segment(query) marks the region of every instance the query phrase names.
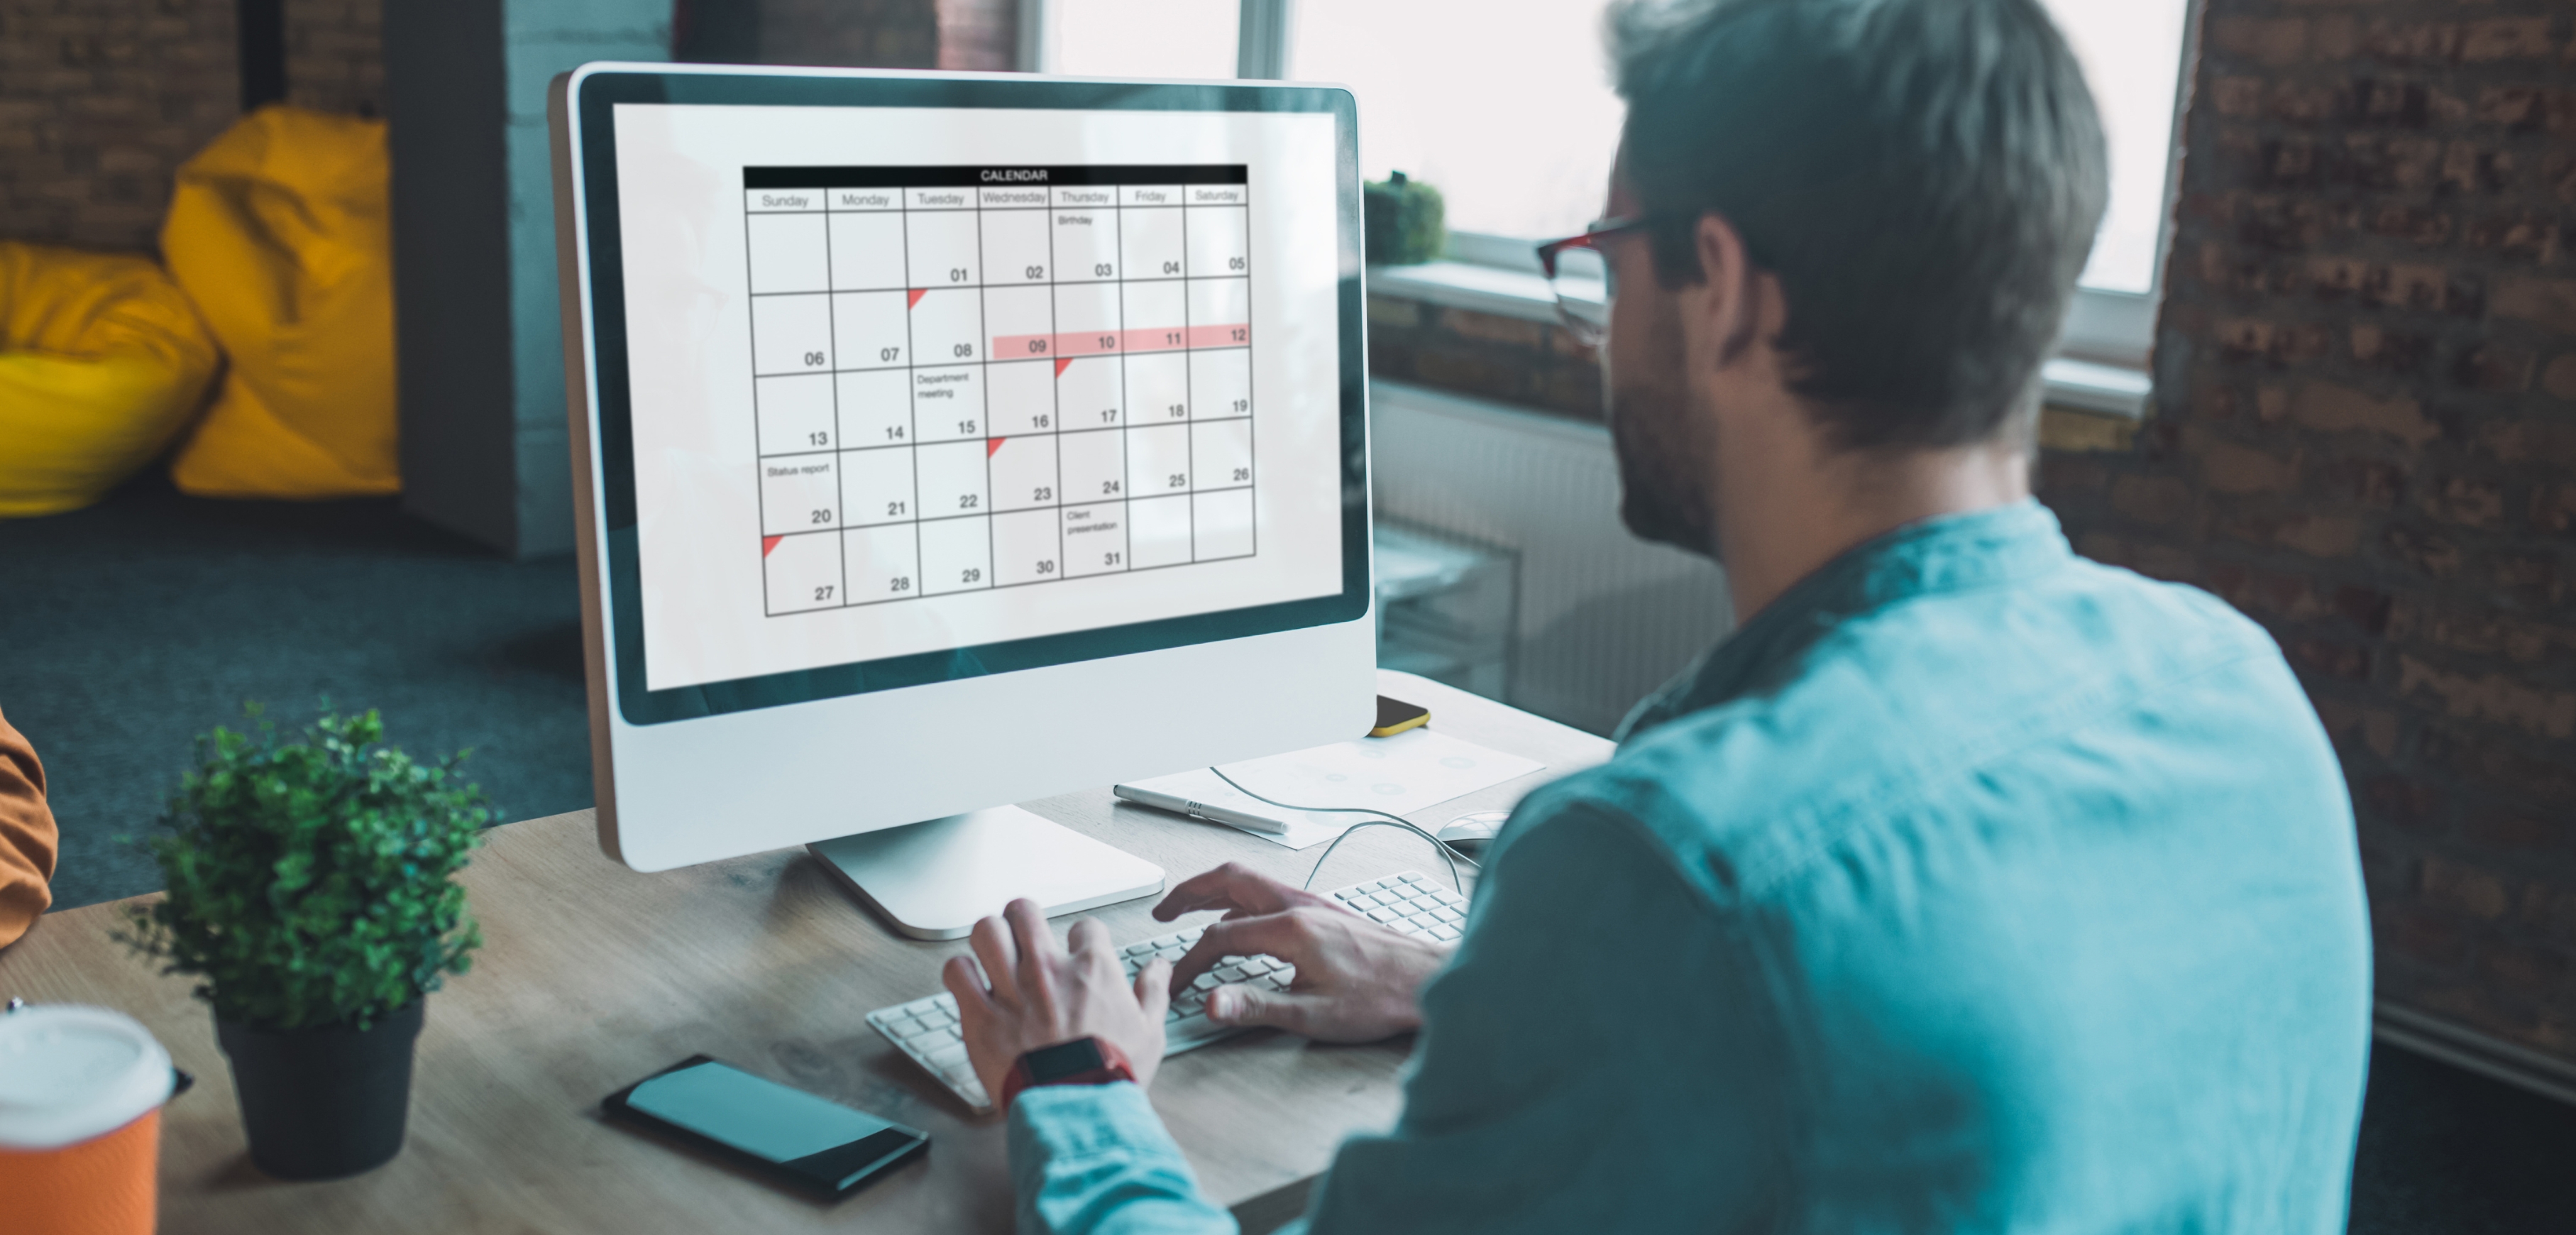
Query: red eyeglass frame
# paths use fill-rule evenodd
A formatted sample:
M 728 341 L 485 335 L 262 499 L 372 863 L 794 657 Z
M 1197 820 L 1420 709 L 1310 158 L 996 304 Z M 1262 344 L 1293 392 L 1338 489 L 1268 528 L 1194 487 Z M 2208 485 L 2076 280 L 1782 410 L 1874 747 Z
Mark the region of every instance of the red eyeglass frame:
M 1648 215 L 1634 215 L 1619 218 L 1596 221 L 1584 233 L 1536 245 L 1536 251 L 1544 276 L 1552 280 L 1557 277 L 1557 261 L 1560 254 L 1566 249 L 1583 248 L 1601 252 L 1600 241 L 1643 228 L 1652 221 Z

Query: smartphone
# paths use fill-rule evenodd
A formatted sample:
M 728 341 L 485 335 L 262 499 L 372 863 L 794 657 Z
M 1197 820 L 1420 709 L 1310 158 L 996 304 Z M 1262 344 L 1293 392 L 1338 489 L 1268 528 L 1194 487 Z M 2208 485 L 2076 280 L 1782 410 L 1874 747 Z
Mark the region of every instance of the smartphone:
M 601 1108 L 611 1120 L 646 1129 L 796 1190 L 828 1200 L 838 1200 L 870 1185 L 926 1150 L 929 1135 L 733 1067 L 705 1055 L 697 1055 L 604 1098 Z
M 1382 695 L 1377 697 L 1377 717 L 1375 726 L 1370 730 L 1370 737 L 1384 737 L 1428 724 L 1429 710 L 1423 706 L 1402 702 Z

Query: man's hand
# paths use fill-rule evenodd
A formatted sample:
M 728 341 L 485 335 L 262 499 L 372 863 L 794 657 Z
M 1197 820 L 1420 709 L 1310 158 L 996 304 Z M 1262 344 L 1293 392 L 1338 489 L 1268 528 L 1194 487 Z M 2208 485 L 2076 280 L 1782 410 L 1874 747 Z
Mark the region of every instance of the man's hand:
M 1159 960 L 1145 967 L 1130 986 L 1105 928 L 1089 917 L 1075 921 L 1070 931 L 1071 955 L 1057 945 L 1037 904 L 1017 898 L 998 917 L 979 920 L 969 939 L 977 961 L 953 956 L 943 968 L 943 983 L 958 1003 L 961 1035 L 984 1091 L 998 1102 L 1004 1093 L 1004 1079 L 1024 1052 L 1090 1036 L 1112 1043 L 1125 1054 L 1140 1086 L 1150 1083 L 1164 1052 L 1169 964 Z
M 1171 990 L 1187 989 L 1227 956 L 1270 955 L 1294 967 L 1296 974 L 1286 994 L 1241 984 L 1216 986 L 1208 995 L 1207 1016 L 1218 1024 L 1274 1026 L 1327 1042 L 1373 1041 L 1420 1027 L 1418 994 L 1423 984 L 1447 962 L 1451 948 L 1392 931 L 1323 897 L 1287 886 L 1232 862 L 1179 884 L 1152 912 L 1166 923 L 1189 911 L 1227 909 L 1227 918 L 1209 926 L 1194 947 L 1173 967 Z

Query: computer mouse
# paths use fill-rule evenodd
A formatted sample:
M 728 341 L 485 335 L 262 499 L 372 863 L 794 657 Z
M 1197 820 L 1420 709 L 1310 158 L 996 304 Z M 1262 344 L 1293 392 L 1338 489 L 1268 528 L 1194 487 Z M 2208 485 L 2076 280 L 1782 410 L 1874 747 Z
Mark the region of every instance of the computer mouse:
M 1436 835 L 1439 840 L 1460 855 L 1472 860 L 1480 858 L 1508 818 L 1510 813 L 1502 811 L 1489 811 L 1461 815 L 1439 829 Z

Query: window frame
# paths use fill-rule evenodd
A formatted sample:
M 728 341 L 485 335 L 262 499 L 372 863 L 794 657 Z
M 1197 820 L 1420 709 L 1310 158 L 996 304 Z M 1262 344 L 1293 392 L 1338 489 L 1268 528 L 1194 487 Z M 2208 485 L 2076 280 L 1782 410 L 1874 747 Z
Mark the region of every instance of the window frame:
M 2185 121 L 2206 0 L 2186 3 L 2159 223 L 2150 288 L 2142 293 L 2078 287 L 2058 347 L 2043 376 L 2051 404 L 2142 419 L 2152 387 L 2148 377 L 2157 311 L 2164 294 L 2181 184 Z M 1412 267 L 1370 266 L 1366 276 L 1372 289 L 1418 298 L 1432 303 L 1536 321 L 1555 321 L 1555 295 L 1540 275 L 1534 247 L 1538 239 L 1475 232 L 1452 232 L 1442 259 Z M 1295 0 L 1239 0 L 1237 79 L 1289 79 Z M 1053 73 L 1057 65 L 1053 0 L 1018 0 L 1020 70 Z

